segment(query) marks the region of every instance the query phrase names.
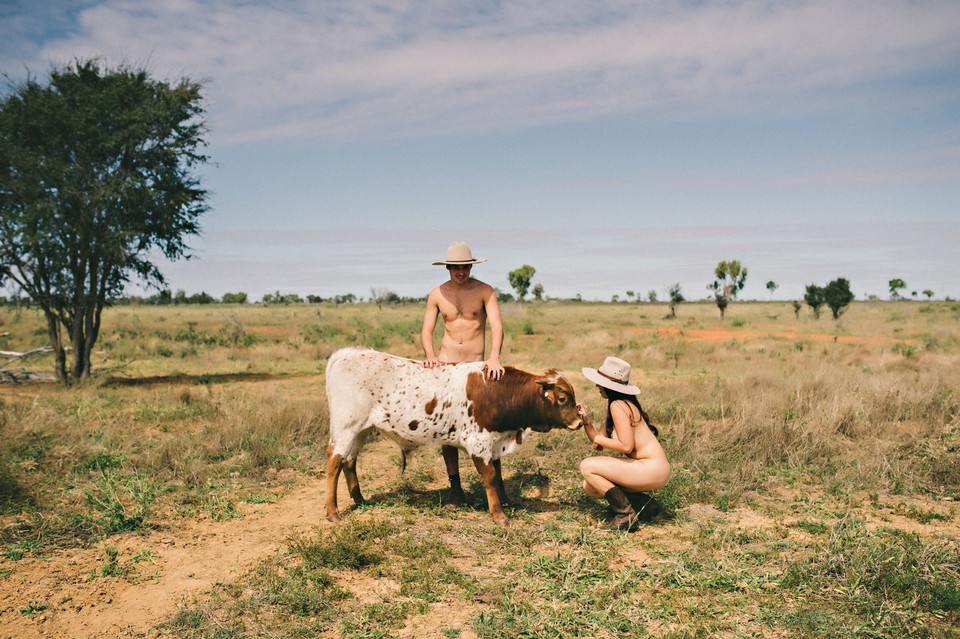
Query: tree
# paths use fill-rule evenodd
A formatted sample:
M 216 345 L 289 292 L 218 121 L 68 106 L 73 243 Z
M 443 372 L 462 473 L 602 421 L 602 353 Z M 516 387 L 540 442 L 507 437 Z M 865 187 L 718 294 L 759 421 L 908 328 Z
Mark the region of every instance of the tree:
M 819 319 L 820 315 L 820 309 L 825 302 L 825 292 L 823 288 L 814 284 L 807 285 L 804 297 L 805 302 L 810 306 L 816 319 Z
M 199 217 L 208 210 L 205 193 L 192 171 L 208 159 L 199 151 L 205 145 L 201 85 L 185 79 L 173 84 L 152 80 L 145 71 L 128 68 L 104 69 L 93 59 L 51 71 L 49 82 L 43 85 L 31 77 L 9 90 L 0 103 L 0 269 L 0 286 L 8 281 L 31 298 L 45 316 L 57 376 L 63 383 L 90 376 L 92 350 L 99 336 L 102 309 L 120 296 L 133 276 L 152 287 L 162 288 L 166 279 L 151 260 L 161 254 L 170 260 L 183 257 L 188 249 L 184 239 L 199 232 Z M 71 364 L 68 372 L 65 345 L 72 345 Z
M 532 293 L 534 297 L 535 301 L 539 302 L 543 301 L 544 291 L 542 284 L 538 283 L 533 286 Z
M 221 299 L 222 303 L 227 304 L 246 304 L 248 300 L 248 293 L 240 292 L 238 293 L 225 293 Z
M 676 309 L 677 305 L 685 301 L 685 299 L 681 291 L 681 287 L 679 283 L 675 283 L 668 288 L 668 293 L 670 300 L 669 306 L 670 310 L 669 318 L 676 318 Z
M 931 300 L 935 294 L 934 290 L 928 289 L 924 289 L 923 291 L 923 295 L 929 300 Z
M 720 311 L 722 319 L 729 304 L 744 287 L 747 275 L 747 268 L 742 266 L 738 260 L 719 262 L 715 270 L 716 279 L 707 288 L 713 291 L 716 303 Z
M 526 295 L 530 287 L 532 279 L 535 273 L 535 268 L 526 264 L 508 273 L 508 281 L 516 292 L 519 301 L 523 302 Z
M 899 278 L 895 278 L 890 280 L 889 280 L 888 284 L 891 295 L 891 300 L 897 300 L 901 299 L 899 292 L 899 290 L 904 289 L 908 286 L 903 279 Z
M 839 278 L 830 282 L 822 289 L 823 293 L 823 300 L 832 311 L 833 319 L 839 319 L 840 315 L 855 297 L 850 288 L 848 280 L 844 278 Z
M 382 306 L 384 303 L 388 304 L 395 304 L 400 302 L 400 297 L 392 291 L 384 287 L 371 287 L 371 301 L 375 302 L 379 310 L 382 310 Z
M 770 293 L 771 297 L 779 285 L 775 282 L 771 280 L 766 283 L 766 287 Z

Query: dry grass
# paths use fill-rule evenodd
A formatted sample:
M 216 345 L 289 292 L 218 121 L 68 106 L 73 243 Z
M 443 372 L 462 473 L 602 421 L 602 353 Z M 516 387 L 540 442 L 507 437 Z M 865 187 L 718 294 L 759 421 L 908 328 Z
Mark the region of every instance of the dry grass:
M 503 306 L 508 334 L 502 360 L 528 370 L 565 369 L 594 415 L 604 410 L 600 398 L 578 371 L 614 353 L 633 363 L 643 403 L 659 426 L 675 475 L 658 497 L 675 517 L 672 525 L 650 529 L 645 544 L 658 558 L 647 571 L 624 571 L 630 538 L 597 539 L 592 527 L 605 510 L 580 492 L 577 463 L 587 451 L 559 432 L 541 436 L 508 462 L 508 489 L 521 499 L 510 536 L 488 527 L 482 512 L 454 513 L 436 507 L 441 465 L 430 453 L 381 492 L 381 501 L 350 515 L 368 523 L 345 529 L 357 543 L 370 533 L 391 541 L 377 568 L 331 565 L 328 533 L 297 541 L 291 556 L 271 558 L 249 580 L 214 597 L 213 607 L 186 610 L 169 626 L 177 636 L 245 637 L 278 623 L 289 635 L 392 636 L 427 619 L 435 601 L 447 602 L 467 612 L 428 636 L 458 636 L 468 626 L 476 636 L 621 636 L 620 614 L 642 623 L 652 636 L 857 636 L 858 623 L 871 636 L 941 636 L 957 616 L 956 589 L 942 591 L 916 610 L 891 595 L 889 565 L 902 565 L 912 588 L 957 575 L 957 538 L 865 527 L 870 518 L 935 524 L 954 521 L 952 502 L 960 497 L 960 307 L 957 303 L 854 303 L 839 321 L 794 314 L 790 303 L 738 303 L 722 322 L 711 304 L 683 304 L 671 320 L 666 305 L 555 303 Z M 299 476 L 322 473 L 327 421 L 322 385 L 325 360 L 337 347 L 359 344 L 417 358 L 421 307 L 340 306 L 119 308 L 107 311 L 91 382 L 66 389 L 45 385 L 0 387 L 0 538 L 11 561 L 183 518 L 229 519 L 242 501 L 278 498 Z M 44 343 L 41 320 L 33 311 L 0 310 L 0 349 L 26 350 Z M 339 590 L 359 580 L 396 584 L 402 606 L 383 594 L 358 602 Z M 812 584 L 825 579 L 845 595 L 813 606 Z M 473 559 L 445 555 L 465 534 L 475 546 Z M 617 583 L 630 597 L 587 587 L 592 580 Z M 440 586 L 417 556 L 429 557 L 447 584 Z M 522 604 L 490 594 L 495 583 L 520 597 Z M 250 611 L 270 605 L 269 624 Z M 747 511 L 765 522 L 743 527 Z M 437 547 L 416 536 L 434 530 Z M 848 589 L 847 577 L 873 586 Z M 472 484 L 473 501 L 483 503 L 480 487 Z M 322 590 L 331 600 L 313 609 Z

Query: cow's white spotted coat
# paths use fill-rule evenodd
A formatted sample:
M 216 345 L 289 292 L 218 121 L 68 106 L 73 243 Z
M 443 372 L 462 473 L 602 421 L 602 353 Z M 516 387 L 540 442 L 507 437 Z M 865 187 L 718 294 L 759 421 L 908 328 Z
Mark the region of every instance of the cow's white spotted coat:
M 482 430 L 473 417 L 473 411 L 466 394 L 467 379 L 470 374 L 482 374 L 483 362 L 449 365 L 431 369 L 425 368 L 419 362 L 367 349 L 347 348 L 334 353 L 328 363 L 326 380 L 330 417 L 330 429 L 332 452 L 348 460 L 355 459 L 369 435 L 377 429 L 407 451 L 425 445 L 450 444 L 488 462 L 514 452 L 518 445 L 518 431 L 525 429 L 523 424 L 517 424 L 517 430 L 493 432 Z

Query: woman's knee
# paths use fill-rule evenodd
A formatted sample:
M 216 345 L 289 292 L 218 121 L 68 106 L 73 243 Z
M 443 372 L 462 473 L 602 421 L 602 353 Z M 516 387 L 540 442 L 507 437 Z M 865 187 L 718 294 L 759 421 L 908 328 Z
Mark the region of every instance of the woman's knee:
M 587 463 L 589 459 L 583 459 L 579 464 L 579 470 L 584 477 L 587 477 L 590 473 L 589 469 L 588 471 L 589 466 Z
M 595 457 L 589 457 L 582 460 L 579 465 L 580 472 L 585 476 L 593 474 L 597 474 L 598 469 L 597 458 Z

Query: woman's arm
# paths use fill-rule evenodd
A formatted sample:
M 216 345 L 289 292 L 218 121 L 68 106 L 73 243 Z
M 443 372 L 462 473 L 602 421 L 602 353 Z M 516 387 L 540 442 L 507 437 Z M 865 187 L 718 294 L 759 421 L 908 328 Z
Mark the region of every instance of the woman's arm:
M 594 426 L 591 421 L 584 405 L 577 403 L 577 411 L 583 425 L 586 436 L 596 450 L 602 450 L 602 447 L 594 443 L 595 439 L 599 436 L 599 431 Z
M 634 431 L 631 421 L 631 415 L 628 407 L 624 405 L 624 401 L 616 401 L 610 404 L 611 415 L 613 419 L 615 437 L 608 437 L 599 433 L 592 439 L 593 445 L 609 450 L 626 454 L 631 452 L 635 449 Z

